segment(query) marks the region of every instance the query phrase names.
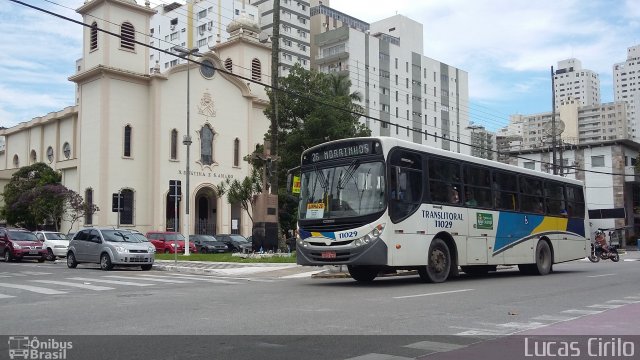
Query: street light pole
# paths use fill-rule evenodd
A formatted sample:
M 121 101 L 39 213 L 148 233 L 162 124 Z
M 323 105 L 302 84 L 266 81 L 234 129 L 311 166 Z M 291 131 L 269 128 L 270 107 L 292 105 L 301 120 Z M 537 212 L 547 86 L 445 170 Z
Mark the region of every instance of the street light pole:
M 185 193 L 184 195 L 186 200 L 185 204 L 186 208 L 185 215 L 185 255 L 190 255 L 189 250 L 189 239 L 190 231 L 189 227 L 190 221 L 190 161 L 190 146 L 192 142 L 190 132 L 190 58 L 192 55 L 198 57 L 204 56 L 198 52 L 199 48 L 188 49 L 180 46 L 176 46 L 172 49 L 187 60 L 187 87 L 186 110 L 186 134 L 183 138 L 183 144 L 186 145 L 186 170 Z

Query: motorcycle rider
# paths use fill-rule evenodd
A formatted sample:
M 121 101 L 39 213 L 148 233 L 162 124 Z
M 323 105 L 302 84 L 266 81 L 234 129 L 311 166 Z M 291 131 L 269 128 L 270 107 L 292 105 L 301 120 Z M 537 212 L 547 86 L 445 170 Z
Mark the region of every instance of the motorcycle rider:
M 606 240 L 606 236 L 603 230 L 596 230 L 595 235 L 595 240 L 598 245 L 606 252 L 609 253 L 610 251 L 609 247 Z

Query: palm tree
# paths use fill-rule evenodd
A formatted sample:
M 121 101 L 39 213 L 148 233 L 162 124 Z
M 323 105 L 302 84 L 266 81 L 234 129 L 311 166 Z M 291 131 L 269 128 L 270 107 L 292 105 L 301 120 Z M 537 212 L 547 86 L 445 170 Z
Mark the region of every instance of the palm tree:
M 337 96 L 348 96 L 352 102 L 360 102 L 362 99 L 362 95 L 357 91 L 350 93 L 351 82 L 346 74 L 339 74 L 333 73 L 329 75 L 330 87 L 330 91 L 332 95 Z

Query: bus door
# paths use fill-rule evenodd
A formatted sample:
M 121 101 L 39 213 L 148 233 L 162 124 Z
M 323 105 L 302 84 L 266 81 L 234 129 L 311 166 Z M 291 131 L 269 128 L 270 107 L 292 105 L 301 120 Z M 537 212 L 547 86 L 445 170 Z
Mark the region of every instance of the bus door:
M 467 264 L 488 264 L 488 255 L 491 250 L 493 245 L 489 242 L 489 238 L 493 238 L 494 230 L 494 218 L 492 213 L 472 208 L 468 210 L 468 223 L 469 227 L 468 231 L 468 235 L 466 243 L 466 256 Z

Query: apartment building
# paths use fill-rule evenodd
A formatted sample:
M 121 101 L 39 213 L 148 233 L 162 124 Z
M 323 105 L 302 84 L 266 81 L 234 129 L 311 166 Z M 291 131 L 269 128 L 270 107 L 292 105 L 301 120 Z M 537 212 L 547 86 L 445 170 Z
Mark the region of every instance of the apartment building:
M 373 135 L 391 136 L 456 152 L 470 154 L 470 143 L 469 117 L 468 72 L 423 55 L 423 25 L 400 14 L 370 24 L 330 8 L 324 1 L 311 9 L 311 28 L 314 35 L 312 42 L 312 68 L 327 73 L 334 72 L 347 75 L 351 82 L 351 91 L 360 93 L 362 99 L 360 104 L 366 111 L 361 120 L 371 131 Z
M 279 76 L 286 77 L 293 66 L 298 63 L 305 69 L 309 70 L 311 63 L 310 51 L 311 53 L 310 12 L 311 5 L 309 1 L 301 0 L 276 0 L 280 2 L 280 21 L 279 32 L 280 36 L 279 51 Z M 262 37 L 272 37 L 273 33 L 273 16 L 274 0 L 250 0 L 249 3 L 258 8 L 260 15 L 260 21 L 262 33 Z
M 626 61 L 614 64 L 613 67 L 614 91 L 614 101 L 624 101 L 627 105 L 627 116 L 632 140 L 639 141 L 640 133 L 640 117 L 638 114 L 638 107 L 640 104 L 640 44 L 627 48 L 627 57 Z
M 149 57 L 150 68 L 149 73 L 153 72 L 156 67 L 163 72 L 176 65 L 185 63 L 185 60 L 173 55 L 173 48 L 178 45 L 188 49 L 198 48 L 200 53 L 204 53 L 217 44 L 227 41 L 229 37 L 227 26 L 242 15 L 256 22 L 260 21 L 257 7 L 245 4 L 240 0 L 189 0 L 183 4 L 176 2 L 158 5 L 153 8 L 156 12 L 151 18 L 151 26 L 149 30 L 150 39 L 149 44 L 158 49 L 151 49 Z
M 578 101 L 579 106 L 599 105 L 601 101 L 599 75 L 591 70 L 583 69 L 581 63 L 578 59 L 573 58 L 559 61 L 553 75 L 554 79 L 554 93 L 556 110 L 559 109 L 561 103 L 569 98 Z
M 482 126 L 473 124 L 467 128 L 470 130 L 470 135 L 471 155 L 482 158 L 492 160 L 496 160 L 497 156 L 496 152 L 497 148 L 496 141 L 496 137 L 494 133 L 487 130 Z

